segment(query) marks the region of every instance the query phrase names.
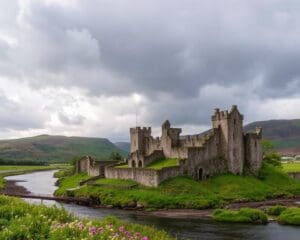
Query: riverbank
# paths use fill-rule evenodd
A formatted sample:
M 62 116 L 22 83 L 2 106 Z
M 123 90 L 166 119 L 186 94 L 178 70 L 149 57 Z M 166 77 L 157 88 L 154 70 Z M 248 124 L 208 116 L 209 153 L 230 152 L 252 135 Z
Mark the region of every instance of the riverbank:
M 162 240 L 173 240 L 175 239 L 166 233 L 167 232 L 157 230 L 151 227 L 135 224 L 131 224 L 124 222 L 112 217 L 99 221 L 95 220 L 80 220 L 62 209 L 55 206 L 51 207 L 47 207 L 43 205 L 33 205 L 26 203 L 22 200 L 9 197 L 0 196 L 0 212 L 1 218 L 0 239 L 12 240 L 19 239 L 29 240 L 32 239 L 84 239 L 88 240 L 97 239 L 116 239 L 125 240 L 129 239 L 144 240 Z
M 240 240 L 247 239 L 251 240 L 258 239 L 267 239 L 279 240 L 285 238 L 291 240 L 298 240 L 299 228 L 290 226 L 280 225 L 277 222 L 271 221 L 267 225 L 263 225 L 239 223 L 234 224 L 212 221 L 211 218 L 201 217 L 196 217 L 190 218 L 189 216 L 179 217 L 171 217 L 165 216 L 163 217 L 151 215 L 153 213 L 141 210 L 137 211 L 129 211 L 113 208 L 95 208 L 72 204 L 57 203 L 52 201 L 45 201 L 42 203 L 49 205 L 57 204 L 62 206 L 68 211 L 83 219 L 85 218 L 92 219 L 99 219 L 101 220 L 108 216 L 114 216 L 127 222 L 151 226 L 154 226 L 159 229 L 163 229 L 179 240 L 192 239 L 190 240 L 204 239 L 208 240 L 223 239 L 233 239 Z M 15 180 L 21 180 L 18 184 L 25 187 L 33 193 L 36 194 L 52 194 L 56 188 L 54 184 L 56 180 L 53 177 L 53 171 L 49 171 L 47 172 L 38 172 L 22 175 L 8 177 L 8 179 Z M 197 210 L 191 209 L 187 211 L 188 215 L 194 211 L 199 211 Z M 179 209 L 180 214 L 184 214 L 185 209 Z M 165 209 L 161 211 L 170 212 L 177 209 L 169 210 Z M 34 203 L 39 204 L 42 202 L 33 200 Z
M 56 170 L 69 168 L 69 165 L 63 164 L 52 164 L 54 165 L 42 166 L 31 166 L 11 165 L 4 165 L 0 166 L 0 190 L 4 188 L 4 186 L 5 182 L 4 177 L 8 176 L 19 175 L 34 172 L 39 171 L 43 171 Z
M 258 176 L 249 175 L 239 176 L 228 174 L 213 177 L 206 181 L 196 181 L 188 177 L 183 176 L 170 179 L 162 183 L 156 188 L 142 186 L 131 180 L 111 179 L 98 179 L 82 184 L 81 183 L 91 178 L 84 173 L 67 176 L 61 176 L 59 180 L 59 187 L 54 193 L 59 196 L 86 197 L 92 199 L 96 205 L 126 209 L 141 209 L 153 211 L 159 209 L 208 209 L 224 207 L 231 203 L 258 202 L 270 199 L 279 199 L 292 198 L 300 196 L 300 181 L 291 178 L 281 169 L 265 163 L 262 169 Z

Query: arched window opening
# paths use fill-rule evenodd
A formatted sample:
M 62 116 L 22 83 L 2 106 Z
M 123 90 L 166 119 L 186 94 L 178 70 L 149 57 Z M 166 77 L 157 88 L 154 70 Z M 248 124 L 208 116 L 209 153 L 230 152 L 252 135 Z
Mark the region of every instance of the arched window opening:
M 135 168 L 136 166 L 136 164 L 134 160 L 132 160 L 132 168 Z
M 144 166 L 143 165 L 141 159 L 138 163 L 138 167 L 140 168 Z
M 201 168 L 199 168 L 198 173 L 198 179 L 201 180 L 203 179 L 203 169 Z

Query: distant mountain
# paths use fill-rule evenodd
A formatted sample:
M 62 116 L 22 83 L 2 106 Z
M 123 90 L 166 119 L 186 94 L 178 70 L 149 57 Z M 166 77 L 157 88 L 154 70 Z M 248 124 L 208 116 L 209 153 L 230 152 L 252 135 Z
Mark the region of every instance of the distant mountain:
M 254 122 L 250 124 L 245 126 L 245 130 L 250 131 L 248 130 L 252 130 L 257 126 L 263 127 L 263 138 L 271 140 L 278 151 L 285 155 L 300 155 L 300 119 L 293 119 L 291 120 L 274 120 Z
M 115 142 L 114 144 L 119 148 L 129 153 L 130 151 L 130 142 Z
M 0 159 L 4 160 L 31 161 L 60 162 L 70 161 L 73 157 L 89 155 L 97 159 L 108 159 L 111 153 L 112 152 L 116 152 L 125 157 L 127 152 L 119 148 L 107 139 L 103 138 L 71 137 L 44 135 L 32 137 L 9 140 L 0 140 Z

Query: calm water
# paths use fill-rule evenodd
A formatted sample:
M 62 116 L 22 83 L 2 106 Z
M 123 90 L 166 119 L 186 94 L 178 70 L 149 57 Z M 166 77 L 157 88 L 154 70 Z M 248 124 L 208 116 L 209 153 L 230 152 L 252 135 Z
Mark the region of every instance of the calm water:
M 42 201 L 46 204 L 57 204 L 62 206 L 72 213 L 80 217 L 92 218 L 96 218 L 100 219 L 108 215 L 114 215 L 120 218 L 132 222 L 150 225 L 169 232 L 180 239 L 222 240 L 243 240 L 247 239 L 252 240 L 256 239 L 261 240 L 300 240 L 300 227 L 283 226 L 276 223 L 270 223 L 266 225 L 231 224 L 217 223 L 205 220 L 197 220 L 175 219 L 146 216 L 129 211 L 110 209 L 99 209 L 71 204 L 63 204 L 52 201 Z M 19 185 L 23 186 L 33 193 L 40 194 L 50 194 L 54 192 L 56 188 L 54 184 L 56 180 L 53 176 L 54 171 L 47 171 L 45 172 L 38 172 L 15 176 L 6 177 L 7 180 L 20 180 Z M 40 203 L 40 200 L 30 200 L 30 202 Z

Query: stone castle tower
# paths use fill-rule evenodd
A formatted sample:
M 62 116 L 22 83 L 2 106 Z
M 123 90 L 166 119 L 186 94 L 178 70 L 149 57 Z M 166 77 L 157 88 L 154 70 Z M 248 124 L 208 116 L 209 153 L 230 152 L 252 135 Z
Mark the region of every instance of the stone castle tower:
M 235 174 L 242 174 L 243 170 L 243 164 L 245 160 L 244 153 L 244 145 L 243 122 L 243 116 L 239 112 L 236 105 L 233 105 L 229 114 L 228 111 L 220 111 L 219 109 L 215 109 L 215 113 L 212 117 L 212 124 L 214 129 L 220 129 L 220 149 L 221 153 L 226 160 L 227 158 L 228 164 L 228 171 L 229 171 Z
M 178 159 L 179 164 L 176 171 L 172 168 L 166 168 L 162 170 L 161 174 L 167 174 L 159 177 L 154 182 L 159 182 L 163 179 L 167 178 L 168 174 L 175 175 L 187 174 L 197 179 L 206 179 L 214 175 L 226 172 L 231 172 L 239 175 L 243 173 L 245 167 L 254 172 L 260 169 L 262 162 L 262 151 L 260 142 L 262 137 L 262 132 L 261 128 L 257 128 L 254 132 L 244 133 L 243 128 L 243 116 L 238 110 L 237 106 L 233 105 L 230 111 L 221 111 L 217 108 L 211 118 L 212 122 L 212 129 L 208 132 L 192 135 L 180 136 L 182 130 L 179 128 L 173 128 L 168 120 L 162 124 L 162 132 L 161 137 L 155 138 L 151 136 L 151 127 L 138 127 L 130 129 L 131 147 L 131 152 L 128 161 L 128 167 L 147 170 L 147 166 L 158 159 L 169 158 L 173 158 Z M 137 174 L 136 169 L 133 173 Z

